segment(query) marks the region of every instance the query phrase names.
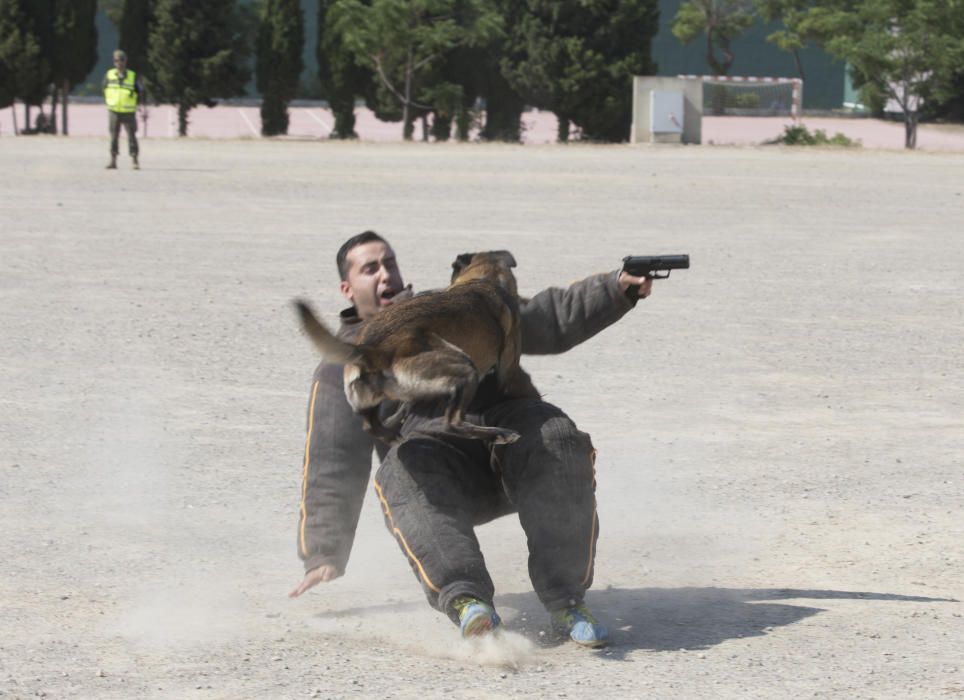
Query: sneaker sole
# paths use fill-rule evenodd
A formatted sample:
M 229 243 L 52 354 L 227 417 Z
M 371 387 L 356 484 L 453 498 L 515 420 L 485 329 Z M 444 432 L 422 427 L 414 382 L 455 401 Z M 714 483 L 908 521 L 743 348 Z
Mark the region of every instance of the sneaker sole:
M 574 643 L 580 646 L 587 648 L 600 648 L 608 646 L 611 642 L 608 640 L 582 641 L 570 638 L 569 639 Z
M 491 632 L 494 628 L 493 621 L 489 615 L 479 614 L 476 618 L 469 621 L 463 629 L 462 634 L 464 638 L 480 636 Z

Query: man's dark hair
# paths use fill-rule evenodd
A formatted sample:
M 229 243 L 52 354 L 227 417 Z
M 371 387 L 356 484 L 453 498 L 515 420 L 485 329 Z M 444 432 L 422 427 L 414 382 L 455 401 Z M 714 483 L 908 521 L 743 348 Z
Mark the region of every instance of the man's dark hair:
M 341 280 L 343 281 L 347 279 L 348 268 L 347 255 L 350 250 L 359 245 L 375 241 L 388 244 L 386 240 L 373 231 L 367 230 L 348 239 L 339 249 L 336 255 L 336 263 Z

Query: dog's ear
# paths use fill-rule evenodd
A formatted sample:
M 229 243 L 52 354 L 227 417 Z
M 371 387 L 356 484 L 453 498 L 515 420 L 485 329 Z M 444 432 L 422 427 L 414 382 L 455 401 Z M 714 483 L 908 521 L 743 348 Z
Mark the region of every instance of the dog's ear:
M 452 276 L 453 281 L 459 274 L 459 273 L 469 265 L 475 254 L 473 253 L 463 253 L 465 254 L 458 255 L 456 259 L 452 264 L 453 271 Z
M 509 251 L 505 250 L 501 250 L 497 251 L 493 251 L 492 254 L 497 259 L 505 263 L 509 267 L 516 267 L 517 265 L 516 261 L 514 257 Z

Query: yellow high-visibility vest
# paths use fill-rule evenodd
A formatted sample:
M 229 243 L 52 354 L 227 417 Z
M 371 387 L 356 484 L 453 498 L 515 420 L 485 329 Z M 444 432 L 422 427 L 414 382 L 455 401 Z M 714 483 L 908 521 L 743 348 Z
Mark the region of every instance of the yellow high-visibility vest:
M 120 81 L 116 67 L 107 71 L 106 84 L 104 90 L 104 97 L 108 109 L 115 112 L 128 113 L 136 112 L 138 97 L 136 90 L 136 76 L 134 71 L 128 69 L 125 74 L 124 79 Z

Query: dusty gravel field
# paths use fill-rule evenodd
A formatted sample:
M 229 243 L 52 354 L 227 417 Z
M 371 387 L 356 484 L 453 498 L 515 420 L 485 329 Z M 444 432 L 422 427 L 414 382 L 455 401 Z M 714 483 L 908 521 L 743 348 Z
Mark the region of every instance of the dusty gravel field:
M 0 142 L 0 697 L 150 698 L 964 698 L 964 227 L 964 156 L 947 154 L 830 150 L 368 144 L 152 140 L 143 143 L 143 170 L 107 172 L 105 139 L 34 137 Z M 508 517 L 479 530 L 508 632 L 501 644 L 465 644 L 447 620 L 430 609 L 369 496 L 347 576 L 293 601 L 285 597 L 303 573 L 294 551 L 307 393 L 316 358 L 287 305 L 294 295 L 309 295 L 332 322 L 340 305 L 332 255 L 344 237 L 372 227 L 393 241 L 407 280 L 421 289 L 441 285 L 456 253 L 503 247 L 515 252 L 523 294 L 616 266 L 625 254 L 688 253 L 693 259 L 620 323 L 564 356 L 523 360 L 548 399 L 566 408 L 596 443 L 601 525 L 595 586 L 587 600 L 614 628 L 614 646 L 595 652 L 546 641 L 547 620 L 527 581 L 524 539 L 517 521 Z

